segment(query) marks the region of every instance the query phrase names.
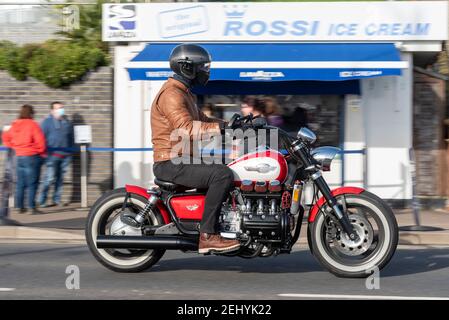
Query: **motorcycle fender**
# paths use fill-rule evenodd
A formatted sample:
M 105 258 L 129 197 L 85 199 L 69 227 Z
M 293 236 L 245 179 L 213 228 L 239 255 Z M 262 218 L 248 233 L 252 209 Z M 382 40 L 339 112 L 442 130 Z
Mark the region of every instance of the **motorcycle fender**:
M 126 192 L 129 193 L 135 194 L 143 197 L 147 199 L 149 198 L 149 195 L 146 189 L 142 187 L 134 185 L 125 185 Z M 167 224 L 171 222 L 170 214 L 169 213 L 162 201 L 158 201 L 156 205 L 163 218 L 165 224 L 166 223 Z
M 337 196 L 347 194 L 359 194 L 366 190 L 365 189 L 356 187 L 342 187 L 332 190 L 332 194 L 333 196 Z M 310 223 L 314 222 L 315 218 L 319 211 L 319 208 L 327 201 L 322 196 L 314 205 L 310 211 L 309 217 L 308 218 L 308 222 Z

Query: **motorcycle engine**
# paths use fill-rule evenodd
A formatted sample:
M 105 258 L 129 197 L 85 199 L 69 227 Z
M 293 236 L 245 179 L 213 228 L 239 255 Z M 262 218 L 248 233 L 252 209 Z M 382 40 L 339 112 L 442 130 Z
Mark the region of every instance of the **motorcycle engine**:
M 254 239 L 261 239 L 272 240 L 281 239 L 284 226 L 288 228 L 285 224 L 284 215 L 281 208 L 281 194 L 263 193 L 254 193 L 248 194 L 242 193 L 239 195 L 240 201 L 235 205 L 227 203 L 223 204 L 219 221 L 219 229 L 222 236 L 229 238 L 247 237 L 250 236 Z

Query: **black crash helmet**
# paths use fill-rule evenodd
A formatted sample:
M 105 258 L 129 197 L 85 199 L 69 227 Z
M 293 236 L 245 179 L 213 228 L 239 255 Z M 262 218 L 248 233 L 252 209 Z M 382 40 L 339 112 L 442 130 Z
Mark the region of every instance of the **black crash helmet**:
M 204 85 L 209 81 L 211 58 L 207 50 L 198 45 L 192 44 L 182 44 L 175 47 L 171 52 L 169 60 L 171 70 L 180 76 L 189 80 L 195 84 Z

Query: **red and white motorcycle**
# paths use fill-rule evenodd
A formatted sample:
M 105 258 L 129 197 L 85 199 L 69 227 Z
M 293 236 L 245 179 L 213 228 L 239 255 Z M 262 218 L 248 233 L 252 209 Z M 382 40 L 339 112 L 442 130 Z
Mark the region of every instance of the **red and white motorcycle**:
M 309 248 L 321 265 L 334 274 L 341 277 L 366 277 L 376 268 L 381 269 L 390 261 L 396 249 L 398 241 L 398 228 L 393 212 L 383 200 L 362 188 L 354 187 L 343 187 L 331 190 L 322 175 L 322 171 L 329 171 L 332 160 L 341 151 L 334 147 L 311 148 L 317 137 L 308 128 L 302 128 L 295 139 L 279 130 L 287 150 L 286 155 L 269 148 L 248 153 L 227 165 L 234 171 L 235 185 L 222 207 L 218 226 L 223 237 L 238 239 L 242 246 L 234 252 L 216 253 L 225 256 L 249 258 L 266 257 L 290 252 L 299 238 L 304 212 L 301 194 L 305 184 L 310 183 L 314 191 L 313 201 L 308 207 L 308 228 L 307 232 Z M 191 190 L 187 187 L 155 179 L 156 186 L 149 189 L 131 185 L 108 192 L 98 199 L 89 213 L 86 229 L 86 237 L 89 248 L 97 260 L 106 267 L 119 272 L 137 272 L 151 267 L 163 256 L 166 250 L 198 251 L 199 228 L 205 201 L 205 190 Z M 247 127 L 252 124 L 252 118 L 236 116 L 232 118 L 231 123 L 242 123 Z M 270 127 L 259 123 L 256 130 Z

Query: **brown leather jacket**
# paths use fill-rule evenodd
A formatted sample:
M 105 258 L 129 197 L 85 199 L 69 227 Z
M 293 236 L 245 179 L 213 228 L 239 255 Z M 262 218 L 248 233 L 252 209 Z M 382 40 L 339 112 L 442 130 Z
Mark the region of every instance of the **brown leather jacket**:
M 170 77 L 164 84 L 152 103 L 151 114 L 152 141 L 154 153 L 154 162 L 164 161 L 180 155 L 180 150 L 174 150 L 173 147 L 180 141 L 170 141 L 170 135 L 176 129 L 181 129 L 190 136 L 191 139 L 196 136 L 200 137 L 204 132 L 220 132 L 220 124 L 221 120 L 209 118 L 197 107 L 194 97 L 187 87 L 181 82 Z

